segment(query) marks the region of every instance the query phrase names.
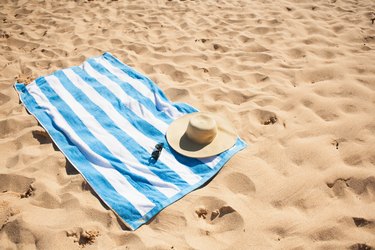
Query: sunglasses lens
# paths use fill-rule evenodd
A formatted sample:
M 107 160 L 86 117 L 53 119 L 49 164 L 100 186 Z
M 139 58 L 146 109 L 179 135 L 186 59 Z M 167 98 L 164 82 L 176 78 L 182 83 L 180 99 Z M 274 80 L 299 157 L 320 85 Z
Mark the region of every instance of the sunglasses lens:
M 155 148 L 160 151 L 160 149 L 161 151 L 163 147 L 163 143 L 158 143 L 160 144 L 156 144 Z
M 159 143 L 155 145 L 155 149 L 152 153 L 151 155 L 153 159 L 157 160 L 159 157 L 164 145 L 163 143 Z
M 152 153 L 152 158 L 157 159 L 159 158 L 160 152 L 161 151 L 155 151 L 153 152 Z

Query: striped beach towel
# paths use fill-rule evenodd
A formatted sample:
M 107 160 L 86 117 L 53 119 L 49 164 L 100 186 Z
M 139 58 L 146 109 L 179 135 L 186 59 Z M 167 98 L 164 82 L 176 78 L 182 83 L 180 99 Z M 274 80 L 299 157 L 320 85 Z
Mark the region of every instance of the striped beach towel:
M 199 159 L 185 157 L 172 150 L 166 141 L 165 134 L 169 124 L 174 120 L 188 113 L 197 112 L 195 108 L 183 103 L 172 103 L 151 80 L 123 63 L 108 52 L 100 56 L 86 60 L 82 65 L 56 71 L 52 74 L 38 78 L 28 85 L 16 82 L 15 87 L 23 104 L 30 113 L 34 115 L 69 161 L 82 175 L 98 195 L 124 222 L 128 227 L 134 230 L 146 222 L 164 208 L 211 179 L 233 155 L 247 145 L 239 137 L 232 148 L 214 157 Z M 149 159 L 157 143 L 164 143 L 164 149 L 156 162 Z

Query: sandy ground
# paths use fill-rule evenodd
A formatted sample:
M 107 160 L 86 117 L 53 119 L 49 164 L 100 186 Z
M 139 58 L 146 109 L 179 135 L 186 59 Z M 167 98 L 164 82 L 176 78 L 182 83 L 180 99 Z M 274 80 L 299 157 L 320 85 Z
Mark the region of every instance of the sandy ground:
M 375 245 L 375 2 L 370 0 L 273 1 L 269 0 L 245 1 L 176 1 L 104 1 L 0 0 L 0 249 L 215 249 L 369 249 Z M 233 158 L 211 182 L 165 209 L 147 224 L 134 232 L 129 231 L 100 200 L 52 142 L 34 118 L 26 112 L 12 86 L 15 80 L 26 81 L 62 68 L 80 64 L 88 57 L 96 56 L 108 50 L 124 62 L 150 77 L 163 89 L 171 100 L 187 102 L 204 111 L 214 112 L 230 119 L 249 146 Z

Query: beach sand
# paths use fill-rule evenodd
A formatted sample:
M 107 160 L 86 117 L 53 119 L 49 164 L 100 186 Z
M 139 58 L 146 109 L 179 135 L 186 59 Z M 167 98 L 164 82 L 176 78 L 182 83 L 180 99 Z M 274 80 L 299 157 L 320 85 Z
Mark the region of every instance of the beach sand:
M 375 2 L 350 0 L 305 1 L 290 0 L 224 1 L 161 1 L 103 1 L 1 0 L 0 17 L 0 249 L 274 249 L 367 249 L 375 245 Z M 63 68 L 81 64 L 86 58 L 99 55 L 108 50 L 120 60 L 153 79 L 172 101 L 186 102 L 203 111 L 213 112 L 228 118 L 235 126 L 240 136 L 248 143 L 248 147 L 233 157 L 211 182 L 169 206 L 135 232 L 129 231 L 113 213 L 99 199 L 80 175 L 57 148 L 35 118 L 26 112 L 13 87 L 15 81 L 25 82 Z

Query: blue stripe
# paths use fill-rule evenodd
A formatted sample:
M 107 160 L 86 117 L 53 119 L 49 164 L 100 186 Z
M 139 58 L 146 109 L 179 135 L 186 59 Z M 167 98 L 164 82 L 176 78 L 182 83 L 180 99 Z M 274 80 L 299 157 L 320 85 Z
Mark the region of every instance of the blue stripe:
M 179 102 L 178 103 L 176 102 L 177 103 L 172 103 L 172 105 L 176 107 L 176 108 L 180 113 L 187 114 L 197 112 L 199 112 L 199 110 L 194 108 L 195 107 L 189 106 L 189 105 L 185 103 Z
M 60 113 L 71 127 L 81 138 L 90 148 L 93 151 L 107 159 L 113 167 L 115 169 L 123 175 L 129 182 L 132 185 L 139 191 L 145 195 L 149 200 L 156 204 L 167 197 L 161 193 L 150 184 L 148 180 L 140 176 L 132 174 L 132 172 L 128 170 L 126 163 L 123 163 L 113 156 L 106 146 L 93 135 L 71 108 L 67 105 L 65 101 L 61 99 L 59 95 L 50 87 L 48 82 L 47 82 L 44 77 L 36 79 L 36 83 L 44 94 L 45 94 L 53 106 L 55 106 Z M 59 71 L 54 73 L 61 73 L 63 72 Z
M 87 74 L 88 73 L 79 67 L 72 67 L 72 70 L 97 91 L 103 97 L 112 104 L 116 111 L 126 119 L 138 130 L 149 138 L 153 138 L 159 143 L 163 142 L 165 146 L 164 149 L 167 152 L 173 155 L 177 161 L 186 166 L 195 174 L 202 177 L 206 174 L 209 174 L 212 170 L 207 165 L 196 159 L 192 158 L 187 158 L 176 152 L 171 148 L 167 142 L 164 134 L 157 129 L 151 124 L 146 121 L 141 117 L 138 119 L 134 119 L 134 117 L 138 117 L 133 111 L 120 102 L 119 102 L 117 97 L 105 86 L 100 83 L 99 81 Z M 159 161 L 157 161 L 155 166 L 157 169 L 161 169 L 174 172 L 167 166 L 163 164 Z M 75 93 L 75 91 L 81 91 L 79 90 L 69 90 L 70 92 Z M 176 176 L 170 179 L 181 178 L 174 174 Z M 75 99 L 82 100 L 77 98 L 82 98 L 79 96 Z M 86 103 L 87 96 L 86 96 L 84 103 Z
M 63 85 L 73 96 L 87 111 L 95 117 L 98 122 L 106 131 L 114 136 L 130 153 L 134 155 L 137 160 L 146 167 L 148 167 L 152 172 L 163 180 L 174 184 L 181 189 L 185 188 L 189 185 L 173 171 L 170 168 L 158 161 L 156 165 L 151 164 L 150 159 L 151 155 L 140 145 L 134 140 L 132 136 L 128 134 L 123 130 L 116 126 L 114 121 L 96 104 L 80 89 L 75 86 L 62 71 L 60 71 L 55 73 Z M 81 79 L 91 84 L 91 82 L 96 80 L 87 75 Z M 126 108 L 117 101 L 116 110 L 123 114 L 125 110 L 118 109 L 121 107 Z M 104 88 L 97 89 L 102 96 L 104 91 L 104 93 L 109 94 Z M 136 120 L 131 117 L 126 117 L 129 120 Z M 152 148 L 155 145 L 151 145 Z M 147 182 L 147 179 L 143 180 Z
M 138 220 L 141 215 L 135 207 L 127 200 L 123 196 L 119 195 L 109 182 L 97 171 L 85 157 L 82 157 L 82 152 L 76 147 L 74 143 L 70 141 L 54 122 L 49 115 L 47 115 L 44 109 L 41 109 L 27 89 L 24 84 L 16 84 L 15 87 L 20 95 L 21 100 L 27 108 L 29 112 L 35 116 L 39 122 L 48 132 L 52 139 L 59 148 L 76 169 L 77 169 L 90 184 L 93 189 L 105 202 L 109 206 L 122 218 L 127 218 L 126 223 L 133 228 L 140 226 L 132 222 Z

